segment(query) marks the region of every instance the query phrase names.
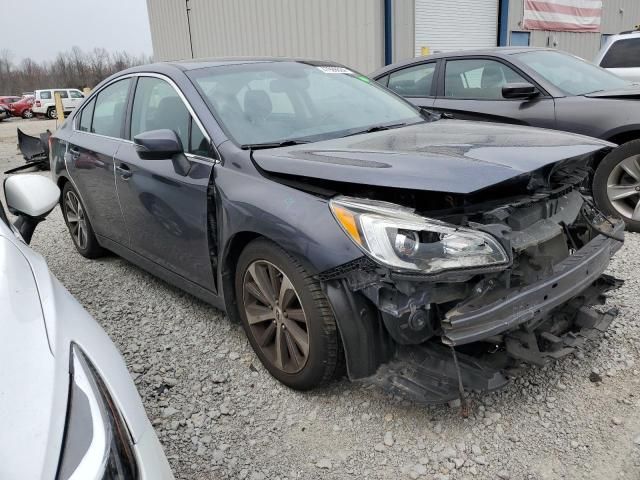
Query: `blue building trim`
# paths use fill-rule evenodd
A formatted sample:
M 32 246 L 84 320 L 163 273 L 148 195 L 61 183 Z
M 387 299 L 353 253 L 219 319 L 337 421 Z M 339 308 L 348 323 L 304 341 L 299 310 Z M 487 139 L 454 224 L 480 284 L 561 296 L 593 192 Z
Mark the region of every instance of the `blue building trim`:
M 392 50 L 393 46 L 392 37 L 393 33 L 392 16 L 392 0 L 384 0 L 384 59 L 385 65 L 391 64 L 393 60 L 393 52 Z
M 499 0 L 499 11 L 498 34 L 498 46 L 508 46 L 508 34 L 509 12 L 509 0 Z

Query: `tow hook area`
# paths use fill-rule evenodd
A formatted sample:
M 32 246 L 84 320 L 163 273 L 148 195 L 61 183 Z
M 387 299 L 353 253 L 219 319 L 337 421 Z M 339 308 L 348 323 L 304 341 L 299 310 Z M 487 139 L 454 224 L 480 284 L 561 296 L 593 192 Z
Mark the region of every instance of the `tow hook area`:
M 399 395 L 420 404 L 438 404 L 463 397 L 465 391 L 489 392 L 505 386 L 511 378 L 522 372 L 520 364 L 524 362 L 540 366 L 575 352 L 590 339 L 605 331 L 618 313 L 616 307 L 603 312 L 590 307 L 604 304 L 604 292 L 620 287 L 623 281 L 607 275 L 603 275 L 581 294 L 554 310 L 544 319 L 522 325 L 501 335 L 486 338 L 482 341 L 460 347 L 446 346 L 434 338 L 419 345 L 397 345 L 396 353 L 392 360 L 382 365 L 374 375 L 363 380 L 380 386 L 389 393 Z
M 435 342 L 430 342 L 419 346 L 399 346 L 395 358 L 391 361 L 382 365 L 375 375 L 364 380 L 378 385 L 391 394 L 395 394 L 421 404 L 441 404 L 460 397 L 460 381 L 465 390 L 492 391 L 505 386 L 509 379 L 499 371 L 488 364 L 466 354 L 456 352 L 459 370 L 455 363 L 451 348 Z

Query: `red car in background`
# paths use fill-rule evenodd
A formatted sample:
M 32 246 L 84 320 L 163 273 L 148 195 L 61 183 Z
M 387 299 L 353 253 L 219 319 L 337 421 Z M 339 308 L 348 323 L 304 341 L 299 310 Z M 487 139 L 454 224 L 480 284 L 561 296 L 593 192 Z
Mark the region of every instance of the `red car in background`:
M 34 102 L 34 96 L 24 96 L 19 100 L 9 105 L 9 109 L 12 116 L 20 117 L 25 118 L 33 118 L 33 113 L 31 109 Z
M 0 96 L 0 104 L 7 106 L 22 99 L 22 97 L 18 96 Z

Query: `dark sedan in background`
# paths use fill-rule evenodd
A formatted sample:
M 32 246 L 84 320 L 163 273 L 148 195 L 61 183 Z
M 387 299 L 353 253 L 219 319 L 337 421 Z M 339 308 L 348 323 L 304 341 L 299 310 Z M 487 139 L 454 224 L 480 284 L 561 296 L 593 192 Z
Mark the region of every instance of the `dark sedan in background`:
M 239 318 L 255 351 L 271 375 L 292 388 L 308 389 L 326 382 L 340 372 L 343 361 L 351 379 L 367 378 L 426 402 L 445 401 L 462 395 L 460 389 L 489 390 L 505 385 L 507 368 L 522 361 L 541 364 L 574 351 L 588 336 L 607 327 L 616 311 L 591 310 L 618 281 L 603 274 L 613 253 L 622 245 L 623 222 L 602 215 L 582 189 L 590 164 L 608 153 L 614 145 L 584 136 L 515 126 L 443 120 L 428 122 L 414 106 L 364 76 L 333 63 L 282 59 L 240 59 L 163 64 L 138 67 L 119 73 L 100 84 L 52 137 L 51 169 L 62 192 L 61 208 L 76 248 L 85 257 L 94 258 L 109 250 Z
M 622 216 L 631 230 L 640 231 L 640 87 L 576 57 L 553 49 L 507 47 L 485 50 L 446 53 L 417 58 L 384 67 L 369 76 L 419 107 L 424 107 L 439 113 L 448 118 L 509 123 L 555 129 L 597 137 L 621 145 L 596 165 L 593 177 L 593 194 L 600 208 L 605 212 Z

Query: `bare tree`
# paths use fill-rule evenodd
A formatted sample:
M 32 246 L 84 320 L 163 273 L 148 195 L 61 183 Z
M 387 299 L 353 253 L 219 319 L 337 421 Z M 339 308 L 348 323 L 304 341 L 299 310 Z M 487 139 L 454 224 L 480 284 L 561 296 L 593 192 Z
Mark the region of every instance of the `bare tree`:
M 150 63 L 150 58 L 144 55 L 140 56 L 133 56 L 125 52 L 115 52 L 111 54 L 102 48 L 96 48 L 90 52 L 85 52 L 78 47 L 74 47 L 68 52 L 60 52 L 53 61 L 39 63 L 29 58 L 23 59 L 17 66 L 13 62 L 13 53 L 7 49 L 0 49 L 0 95 L 15 95 L 38 89 L 57 87 L 65 87 L 76 88 L 93 87 L 112 74 L 129 67 L 146 63 Z

